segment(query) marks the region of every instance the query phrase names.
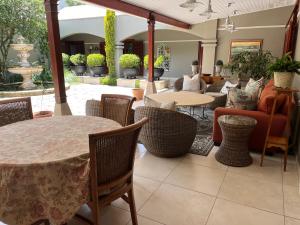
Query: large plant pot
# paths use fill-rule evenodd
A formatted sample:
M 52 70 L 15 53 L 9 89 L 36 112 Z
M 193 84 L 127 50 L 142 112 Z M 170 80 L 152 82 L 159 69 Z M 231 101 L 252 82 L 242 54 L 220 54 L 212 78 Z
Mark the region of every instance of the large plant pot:
M 294 77 L 294 73 L 288 72 L 274 72 L 274 86 L 281 88 L 291 88 L 293 83 Z
M 156 80 L 160 80 L 160 77 L 162 77 L 164 73 L 164 69 L 162 68 L 154 68 L 154 79 Z
M 86 66 L 84 65 L 75 65 L 73 68 L 73 69 L 77 76 L 83 76 L 86 71 Z
M 192 74 L 195 75 L 197 74 L 199 70 L 199 66 L 197 65 L 191 65 L 192 69 Z
M 136 68 L 127 68 L 123 69 L 123 76 L 128 79 L 132 79 L 136 78 L 137 75 L 138 77 L 138 69 Z
M 220 76 L 221 72 L 222 72 L 223 66 L 219 65 L 216 65 L 215 67 L 215 71 L 218 76 Z
M 106 70 L 107 69 L 103 66 L 96 66 L 94 67 L 89 67 L 90 71 L 91 71 L 91 75 L 95 77 L 103 76 L 105 74 Z
M 132 91 L 133 96 L 138 100 L 142 100 L 144 96 L 144 89 L 138 88 L 133 88 Z
M 54 113 L 51 111 L 41 111 L 34 113 L 33 116 L 34 119 L 43 118 L 52 117 Z

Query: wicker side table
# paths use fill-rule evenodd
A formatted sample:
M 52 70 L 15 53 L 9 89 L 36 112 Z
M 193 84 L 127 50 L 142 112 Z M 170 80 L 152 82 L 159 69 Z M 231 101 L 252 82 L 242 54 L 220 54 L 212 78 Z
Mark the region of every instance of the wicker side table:
M 244 116 L 230 115 L 223 115 L 218 118 L 218 121 L 222 130 L 223 140 L 219 149 L 215 156 L 216 160 L 226 165 L 239 167 L 246 166 L 250 165 L 252 163 L 252 159 L 249 153 L 248 144 L 249 139 L 251 134 L 257 123 L 255 119 L 248 117 Z

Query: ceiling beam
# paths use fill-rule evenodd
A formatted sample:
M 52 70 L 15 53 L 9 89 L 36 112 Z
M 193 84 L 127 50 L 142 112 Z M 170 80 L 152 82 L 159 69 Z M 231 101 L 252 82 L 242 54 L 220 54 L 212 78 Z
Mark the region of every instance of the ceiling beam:
M 120 11 L 140 17 L 148 19 L 153 18 L 157 21 L 160 22 L 177 27 L 185 29 L 189 29 L 191 28 L 191 24 L 186 23 L 182 21 L 154 12 L 148 9 L 131 4 L 120 0 L 83 0 L 87 2 L 88 2 L 108 8 L 115 10 Z

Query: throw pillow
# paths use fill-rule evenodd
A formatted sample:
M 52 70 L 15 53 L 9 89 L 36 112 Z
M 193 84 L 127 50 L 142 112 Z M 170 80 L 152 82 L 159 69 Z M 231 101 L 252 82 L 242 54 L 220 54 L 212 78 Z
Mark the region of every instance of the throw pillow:
M 176 103 L 173 101 L 172 101 L 165 103 L 161 103 L 154 100 L 145 96 L 144 98 L 144 102 L 145 106 L 149 107 L 153 107 L 158 108 L 166 109 L 174 111 L 176 110 Z
M 257 101 L 252 99 L 251 95 L 250 95 L 246 92 L 243 90 L 235 88 L 230 88 L 228 95 L 227 106 L 227 107 L 239 109 L 248 110 L 256 110 L 257 105 Z
M 195 74 L 192 78 L 186 75 L 184 75 L 183 86 L 182 90 L 185 91 L 199 92 L 200 90 L 200 82 L 199 78 L 200 80 L 198 73 L 196 76 Z
M 238 84 L 234 84 L 229 81 L 226 81 L 220 92 L 224 94 L 228 94 L 228 92 L 230 88 L 234 88 L 237 87 Z
M 258 100 L 259 98 L 260 93 L 264 83 L 264 78 L 262 78 L 256 81 L 253 79 L 251 77 L 245 88 L 245 92 L 249 95 L 251 96 L 252 100 Z

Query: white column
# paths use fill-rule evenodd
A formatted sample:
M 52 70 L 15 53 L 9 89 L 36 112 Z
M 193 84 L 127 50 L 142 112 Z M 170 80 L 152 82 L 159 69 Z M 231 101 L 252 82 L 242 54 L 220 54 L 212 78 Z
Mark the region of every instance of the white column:
M 120 66 L 119 61 L 120 56 L 123 55 L 124 44 L 122 43 L 116 43 L 115 48 L 115 59 L 116 73 L 119 78 L 121 75 L 121 70 Z
M 215 56 L 216 52 L 216 48 L 217 44 L 215 43 L 202 43 L 203 51 L 202 71 L 202 73 L 213 74 L 214 72 Z

